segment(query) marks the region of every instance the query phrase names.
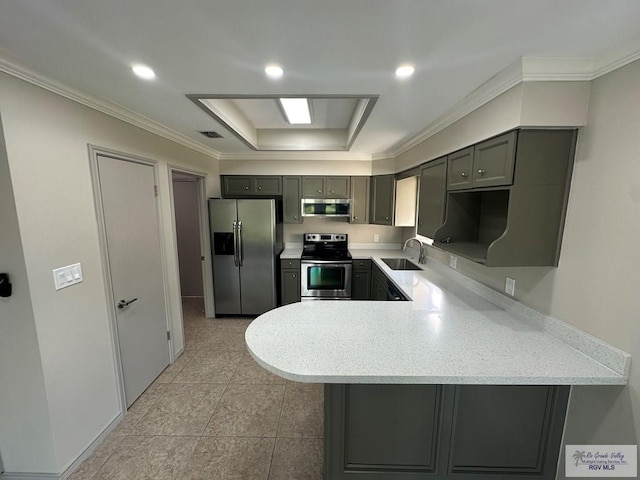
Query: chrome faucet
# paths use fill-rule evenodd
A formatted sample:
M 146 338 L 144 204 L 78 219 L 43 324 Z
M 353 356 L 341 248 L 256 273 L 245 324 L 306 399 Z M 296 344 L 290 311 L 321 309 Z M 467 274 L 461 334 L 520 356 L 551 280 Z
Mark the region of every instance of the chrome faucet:
M 420 249 L 418 263 L 422 264 L 425 263 L 426 259 L 426 254 L 425 247 L 426 249 L 426 244 L 416 237 L 411 237 L 405 241 L 403 246 L 402 249 L 403 253 L 406 249 L 408 244 L 412 241 L 418 242 Z

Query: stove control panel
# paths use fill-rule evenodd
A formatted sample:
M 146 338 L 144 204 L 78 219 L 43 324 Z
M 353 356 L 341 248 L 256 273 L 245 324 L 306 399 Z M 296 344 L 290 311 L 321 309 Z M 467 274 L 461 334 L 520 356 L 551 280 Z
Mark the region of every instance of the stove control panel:
M 305 243 L 308 242 L 342 242 L 347 241 L 347 234 L 336 234 L 330 233 L 332 234 L 322 233 L 304 233 L 304 239 Z

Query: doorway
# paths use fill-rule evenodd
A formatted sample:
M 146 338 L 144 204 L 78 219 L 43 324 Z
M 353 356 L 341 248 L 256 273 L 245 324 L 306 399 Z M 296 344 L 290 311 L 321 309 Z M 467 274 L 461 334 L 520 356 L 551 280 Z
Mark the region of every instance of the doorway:
M 210 298 L 207 277 L 208 273 L 207 264 L 209 257 L 207 250 L 209 246 L 207 216 L 205 205 L 206 200 L 203 175 L 171 167 L 170 174 L 178 267 L 183 321 L 190 317 L 215 316 L 208 306 L 212 299 Z

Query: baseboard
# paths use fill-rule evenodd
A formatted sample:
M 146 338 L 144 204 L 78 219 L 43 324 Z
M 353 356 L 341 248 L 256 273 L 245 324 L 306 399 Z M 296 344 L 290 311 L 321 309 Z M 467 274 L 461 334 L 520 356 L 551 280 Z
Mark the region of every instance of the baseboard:
M 0 475 L 0 480 L 65 480 L 69 478 L 75 470 L 77 470 L 81 463 L 89 457 L 93 452 L 115 428 L 120 422 L 125 415 L 120 412 L 116 417 L 82 453 L 79 457 L 68 466 L 63 472 L 58 474 L 54 473 L 29 473 L 5 472 Z

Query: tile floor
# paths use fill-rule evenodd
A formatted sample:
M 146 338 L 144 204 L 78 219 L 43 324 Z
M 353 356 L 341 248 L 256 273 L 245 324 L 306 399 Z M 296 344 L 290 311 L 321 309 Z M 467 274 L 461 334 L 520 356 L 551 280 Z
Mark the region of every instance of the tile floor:
M 175 363 L 169 366 L 132 406 L 118 426 L 70 478 L 74 480 L 95 479 L 110 479 L 253 480 L 322 480 L 323 462 L 323 386 L 290 382 L 263 370 L 246 351 L 243 332 L 251 321 L 243 319 L 208 319 L 204 317 L 202 299 L 188 298 L 183 301 L 185 328 L 185 351 Z

